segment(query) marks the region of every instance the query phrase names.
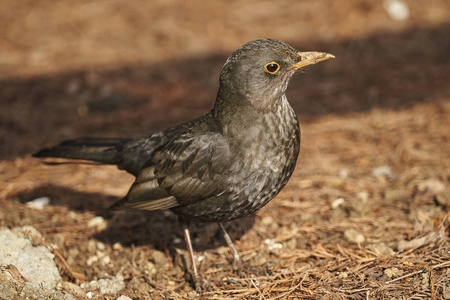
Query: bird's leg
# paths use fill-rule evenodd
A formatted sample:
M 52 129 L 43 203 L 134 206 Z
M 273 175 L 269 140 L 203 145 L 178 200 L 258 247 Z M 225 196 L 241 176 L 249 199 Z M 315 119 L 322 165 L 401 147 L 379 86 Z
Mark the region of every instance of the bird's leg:
M 198 272 L 195 261 L 195 256 L 190 235 L 189 227 L 189 223 L 183 222 L 180 224 L 182 225 L 185 239 L 191 262 L 192 267 L 193 277 L 195 288 L 197 292 L 201 292 L 202 288 L 202 279 Z
M 238 252 L 234 246 L 234 245 L 222 222 L 219 222 L 218 224 L 229 247 L 230 248 L 233 255 L 233 268 L 236 270 L 241 268 L 242 266 L 242 261 L 240 257 Z

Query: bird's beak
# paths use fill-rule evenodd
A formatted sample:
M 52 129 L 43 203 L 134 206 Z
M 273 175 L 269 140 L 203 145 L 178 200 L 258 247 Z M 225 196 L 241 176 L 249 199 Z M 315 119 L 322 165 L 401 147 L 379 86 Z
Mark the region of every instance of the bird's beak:
M 301 61 L 291 66 L 290 69 L 294 69 L 296 70 L 303 67 L 314 64 L 333 58 L 335 58 L 335 56 L 331 54 L 322 52 L 299 52 L 297 53 L 301 60 Z

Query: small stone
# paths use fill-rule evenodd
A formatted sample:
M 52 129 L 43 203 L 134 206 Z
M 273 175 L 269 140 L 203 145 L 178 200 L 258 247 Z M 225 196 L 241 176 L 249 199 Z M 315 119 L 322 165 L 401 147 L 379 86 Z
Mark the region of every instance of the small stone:
M 348 277 L 348 273 L 346 272 L 341 272 L 338 277 L 340 279 L 344 279 Z
M 363 243 L 365 240 L 365 236 L 361 233 L 358 231 L 354 229 L 349 229 L 344 232 L 344 236 L 347 241 L 354 243 Z
M 106 247 L 104 243 L 98 242 L 96 246 L 97 246 L 97 249 L 102 251 L 106 249 Z
M 261 225 L 264 226 L 268 226 L 274 223 L 274 219 L 270 216 L 266 216 L 262 218 L 261 221 Z
M 50 198 L 48 197 L 39 197 L 41 198 L 37 198 L 31 201 L 26 203 L 26 206 L 33 209 L 41 210 L 50 203 Z
M 401 276 L 403 273 L 404 272 L 395 267 L 393 267 L 391 268 L 385 269 L 384 272 L 385 275 L 390 278 Z
M 83 283 L 81 284 L 81 288 L 87 291 L 89 291 L 87 294 L 93 291 L 95 291 L 99 290 L 103 294 L 112 294 L 116 293 L 125 287 L 125 284 L 122 276 L 118 276 L 110 279 L 101 279 L 97 281 L 95 280 L 88 283 Z
M 119 250 L 123 249 L 123 246 L 118 242 L 117 242 L 113 244 L 112 248 L 115 250 Z
M 337 199 L 333 201 L 331 205 L 332 209 L 336 209 L 343 204 L 344 204 L 345 201 L 344 198 L 337 198 Z
M 96 240 L 92 239 L 91 239 L 88 241 L 87 248 L 90 253 L 95 253 L 97 249 L 97 244 Z
M 110 263 L 111 261 L 111 259 L 109 255 L 105 255 L 101 260 L 102 265 L 106 265 Z
M 392 176 L 392 172 L 390 167 L 388 166 L 381 166 L 383 167 L 378 167 L 373 169 L 372 171 L 372 175 L 375 177 L 382 177 L 391 178 Z
M 94 263 L 98 261 L 99 260 L 98 256 L 94 255 L 94 256 L 89 257 L 86 262 L 87 265 L 90 266 Z
M 271 251 L 277 249 L 282 249 L 283 247 L 284 246 L 280 243 L 276 243 L 273 239 L 265 239 L 264 243 L 268 246 L 267 248 Z
M 374 252 L 374 253 L 384 255 L 390 255 L 394 253 L 394 251 L 384 243 L 379 243 L 375 244 L 372 244 L 367 246 L 366 249 L 367 249 Z
M 107 227 L 107 223 L 102 216 L 98 216 L 93 218 L 88 222 L 87 226 L 91 228 L 94 227 L 98 230 L 101 231 L 106 229 Z
M 435 179 L 426 179 L 428 180 L 421 181 L 418 185 L 418 190 L 423 193 L 427 193 L 436 194 L 443 192 L 445 189 L 445 185 L 442 181 Z

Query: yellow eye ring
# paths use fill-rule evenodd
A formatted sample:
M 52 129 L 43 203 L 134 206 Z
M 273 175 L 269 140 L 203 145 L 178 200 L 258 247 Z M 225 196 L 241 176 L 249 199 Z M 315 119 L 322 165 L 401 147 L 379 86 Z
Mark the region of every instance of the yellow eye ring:
M 275 62 L 271 62 L 265 65 L 265 70 L 270 74 L 274 74 L 279 71 L 280 67 L 281 66 L 277 63 Z

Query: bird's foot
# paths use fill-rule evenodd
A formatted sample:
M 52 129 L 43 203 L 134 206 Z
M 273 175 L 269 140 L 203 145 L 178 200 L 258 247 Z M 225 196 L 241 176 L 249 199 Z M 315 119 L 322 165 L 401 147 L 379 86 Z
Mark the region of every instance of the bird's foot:
M 192 286 L 197 293 L 200 294 L 205 291 L 209 290 L 210 286 L 209 282 L 205 280 L 199 275 L 197 273 L 197 276 L 186 273 L 187 277 L 186 280 L 194 284 Z

